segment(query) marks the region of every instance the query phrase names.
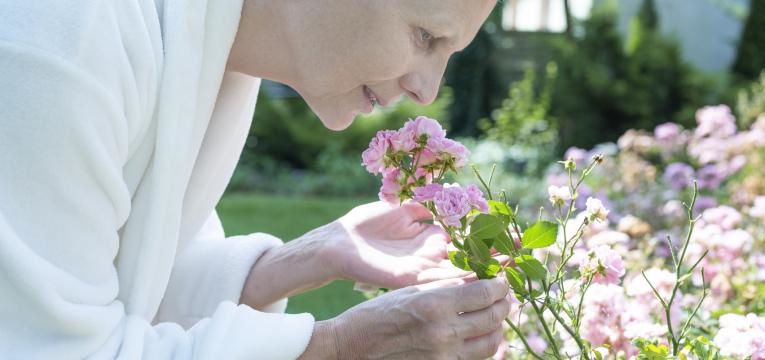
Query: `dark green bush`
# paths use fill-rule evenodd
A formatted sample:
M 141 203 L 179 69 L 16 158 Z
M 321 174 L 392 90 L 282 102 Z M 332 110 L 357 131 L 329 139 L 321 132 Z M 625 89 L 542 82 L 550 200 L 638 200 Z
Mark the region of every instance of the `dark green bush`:
M 581 36 L 555 41 L 556 59 L 559 68 L 558 79 L 552 102 L 552 113 L 559 121 L 561 150 L 574 146 L 588 148 L 598 143 L 613 140 L 629 128 L 650 129 L 662 122 L 673 121 L 688 125 L 693 119 L 693 111 L 703 104 L 713 102 L 716 96 L 716 85 L 683 60 L 677 43 L 656 31 L 657 15 L 652 1 L 647 0 L 632 25 L 629 38 L 624 42 L 618 31 L 616 7 L 607 3 L 594 8 L 590 18 L 583 23 Z

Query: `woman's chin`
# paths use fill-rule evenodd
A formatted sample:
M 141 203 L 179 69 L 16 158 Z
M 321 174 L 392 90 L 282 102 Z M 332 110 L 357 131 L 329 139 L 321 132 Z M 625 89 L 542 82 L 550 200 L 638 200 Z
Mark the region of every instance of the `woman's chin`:
M 356 113 L 347 113 L 343 114 L 337 114 L 333 116 L 326 117 L 321 115 L 319 117 L 325 127 L 333 131 L 340 131 L 344 130 L 350 126 L 353 122 L 356 116 Z

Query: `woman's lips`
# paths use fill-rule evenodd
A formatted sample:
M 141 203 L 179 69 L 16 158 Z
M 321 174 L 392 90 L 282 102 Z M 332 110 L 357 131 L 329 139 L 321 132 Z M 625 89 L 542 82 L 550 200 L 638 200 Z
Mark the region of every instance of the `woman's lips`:
M 382 107 L 386 107 L 388 105 L 388 101 L 384 99 L 379 96 L 367 86 L 365 84 L 363 87 L 363 93 L 368 102 L 371 107 L 369 110 L 370 113 L 376 104 Z

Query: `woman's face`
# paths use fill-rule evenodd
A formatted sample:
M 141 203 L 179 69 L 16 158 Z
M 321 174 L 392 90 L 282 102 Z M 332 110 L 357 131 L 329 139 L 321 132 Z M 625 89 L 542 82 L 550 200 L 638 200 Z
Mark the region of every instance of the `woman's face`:
M 430 104 L 435 98 L 449 57 L 469 44 L 495 5 L 495 0 L 312 0 L 294 2 L 297 23 L 288 37 L 298 72 L 291 84 L 328 128 L 339 131 L 350 125 L 357 114 L 372 112 L 374 102 L 384 107 L 404 94 L 421 104 Z

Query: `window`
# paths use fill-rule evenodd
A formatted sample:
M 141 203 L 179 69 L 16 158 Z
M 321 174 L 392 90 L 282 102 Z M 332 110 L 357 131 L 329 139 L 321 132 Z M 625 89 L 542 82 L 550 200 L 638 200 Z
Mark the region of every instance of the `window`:
M 566 28 L 566 22 L 564 4 L 564 0 L 505 0 L 502 23 L 503 29 L 510 31 L 541 32 L 563 32 Z M 569 3 L 573 18 L 584 18 L 588 16 L 592 5 L 592 0 L 570 0 Z

